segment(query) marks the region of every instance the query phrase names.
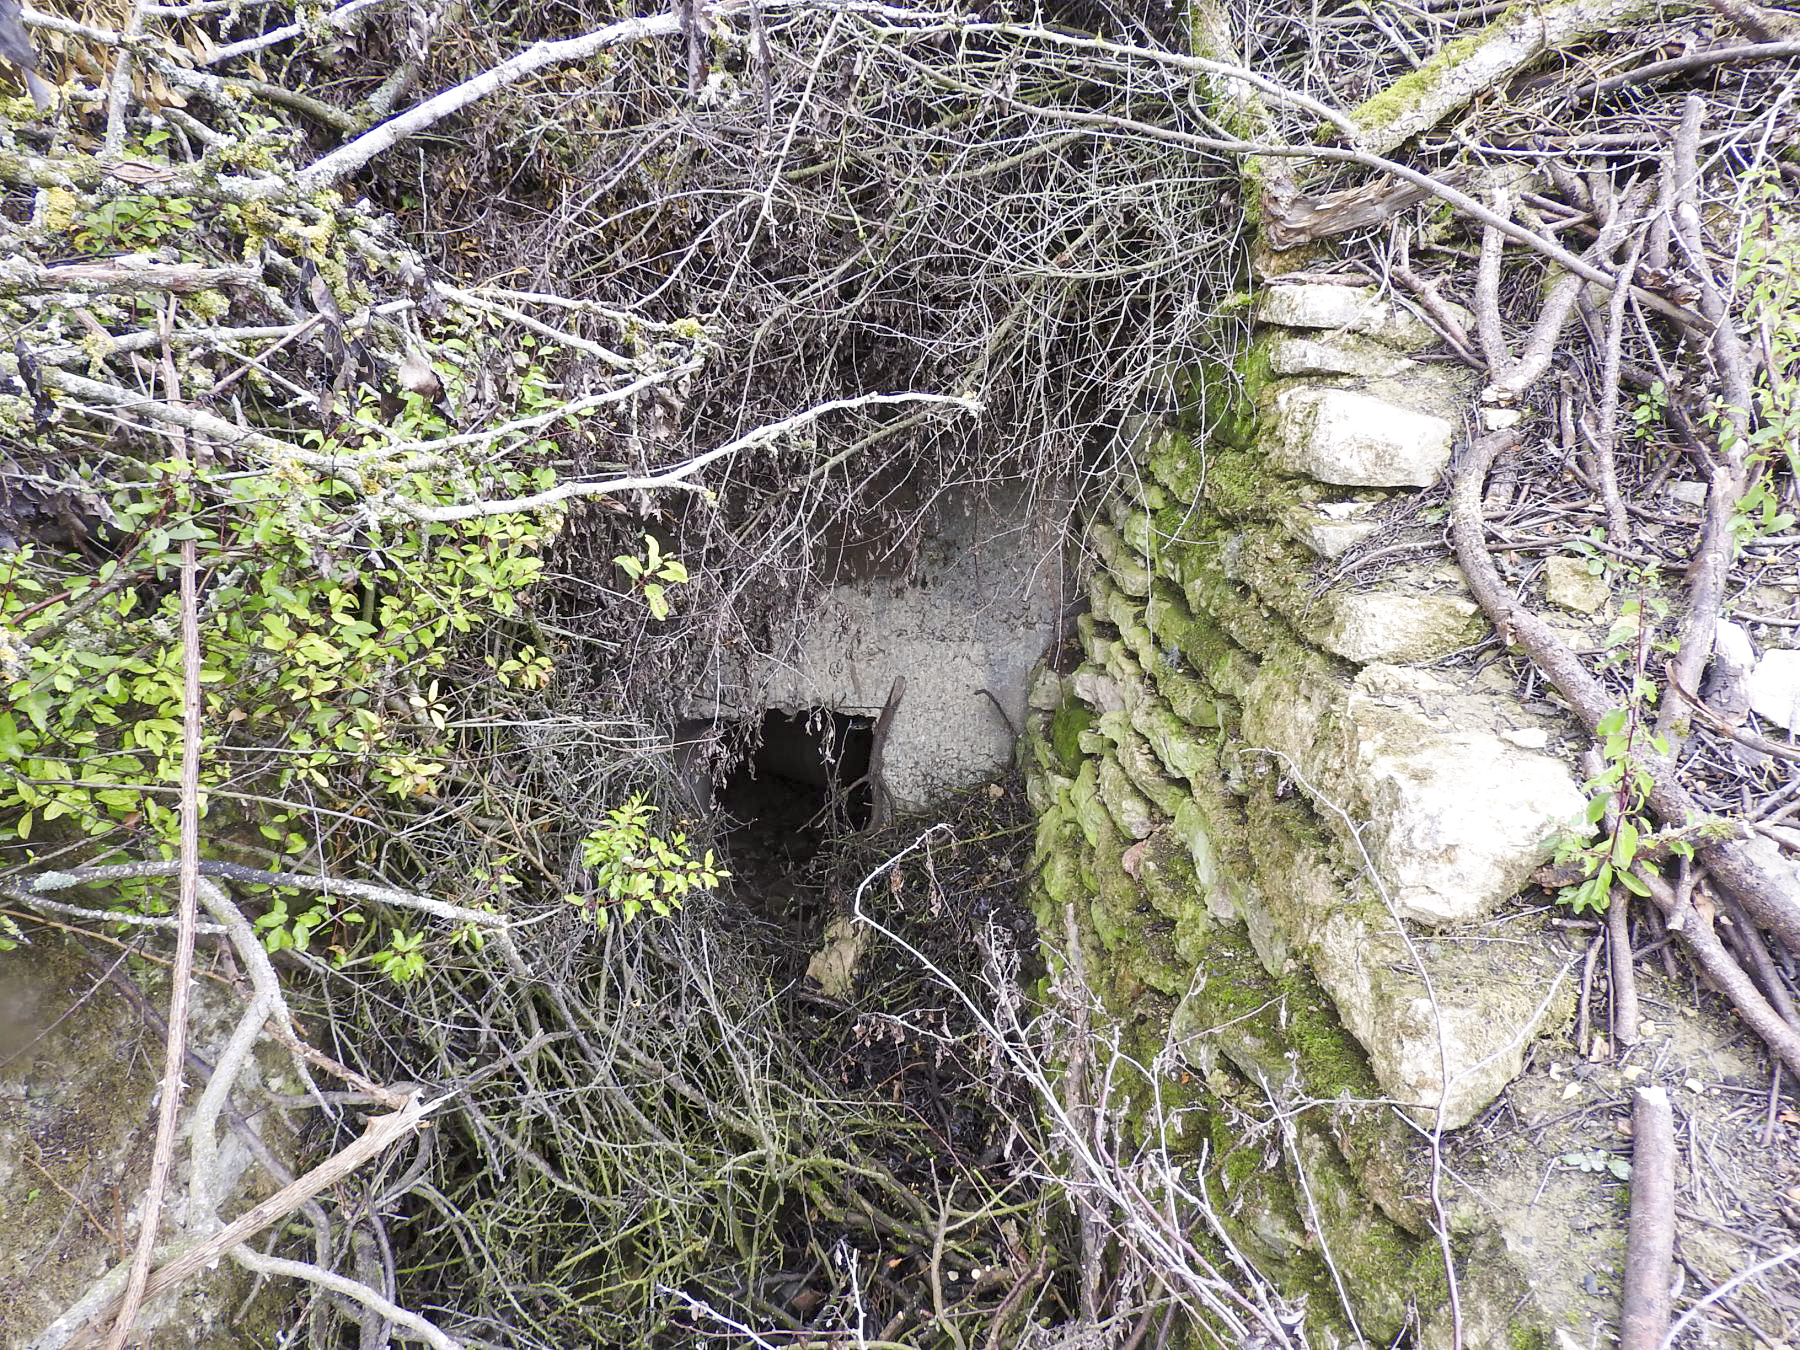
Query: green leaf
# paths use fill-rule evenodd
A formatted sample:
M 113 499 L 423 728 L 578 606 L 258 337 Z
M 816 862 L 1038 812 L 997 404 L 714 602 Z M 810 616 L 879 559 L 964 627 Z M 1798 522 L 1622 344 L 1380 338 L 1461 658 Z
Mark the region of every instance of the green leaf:
M 1622 871 L 1629 868 L 1636 856 L 1640 835 L 1638 829 L 1631 819 L 1625 818 L 1620 820 L 1614 839 L 1613 860 L 1617 867 Z

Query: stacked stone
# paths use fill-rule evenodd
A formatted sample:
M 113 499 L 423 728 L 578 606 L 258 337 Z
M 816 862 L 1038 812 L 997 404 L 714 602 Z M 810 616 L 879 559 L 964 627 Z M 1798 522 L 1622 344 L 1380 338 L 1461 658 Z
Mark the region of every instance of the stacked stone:
M 1550 855 L 1553 836 L 1579 821 L 1585 801 L 1566 762 L 1547 751 L 1569 728 L 1523 708 L 1505 685 L 1438 662 L 1482 640 L 1487 629 L 1454 567 L 1441 557 L 1321 586 L 1313 578 L 1376 531 L 1398 495 L 1432 487 L 1443 476 L 1471 389 L 1461 374 L 1419 355 L 1432 338 L 1415 317 L 1363 287 L 1277 281 L 1258 297 L 1254 338 L 1239 368 L 1196 371 L 1191 410 L 1174 424 L 1131 427 L 1132 467 L 1086 533 L 1087 613 L 1078 621 L 1079 662 L 1070 673 L 1039 672 L 1022 751 L 1038 828 L 1036 901 L 1045 933 L 1062 934 L 1072 913 L 1098 990 L 1196 1151 L 1203 1135 L 1224 1210 L 1236 1216 L 1245 1249 L 1316 1310 L 1334 1304 L 1345 1276 L 1363 1335 L 1389 1343 L 1414 1307 L 1442 1307 L 1443 1272 L 1422 1191 L 1414 1130 L 1384 1104 L 1294 1114 L 1279 1147 L 1240 1128 L 1295 1100 L 1398 1103 L 1419 1127 L 1465 1125 L 1517 1074 L 1531 1038 L 1573 1007 L 1568 953 L 1532 917 L 1509 919 L 1498 943 L 1491 918 Z M 1463 1314 L 1517 1327 L 1527 1274 L 1497 1256 Z

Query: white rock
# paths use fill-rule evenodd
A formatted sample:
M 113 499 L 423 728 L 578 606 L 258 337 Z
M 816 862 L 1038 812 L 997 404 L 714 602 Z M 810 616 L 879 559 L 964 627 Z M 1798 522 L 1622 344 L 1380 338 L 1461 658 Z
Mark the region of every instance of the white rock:
M 1501 733 L 1501 738 L 1511 744 L 1527 750 L 1540 751 L 1547 749 L 1549 742 L 1549 734 L 1545 729 L 1533 727 L 1510 730 Z
M 1766 652 L 1756 665 L 1749 678 L 1750 706 L 1758 716 L 1790 732 L 1800 730 L 1800 650 L 1777 649 Z
M 1396 376 L 1414 367 L 1416 363 L 1375 342 L 1331 342 L 1308 338 L 1289 338 L 1275 344 L 1270 351 L 1270 367 L 1277 375 L 1290 376 L 1311 374 L 1358 376 L 1368 378 Z
M 1757 660 L 1754 646 L 1747 632 L 1737 623 L 1722 619 L 1716 626 L 1713 653 L 1710 669 L 1702 690 L 1704 699 L 1711 708 L 1733 726 L 1742 726 L 1750 707 L 1749 679 Z
M 1315 283 L 1272 283 L 1257 299 L 1255 317 L 1260 323 L 1307 329 L 1343 330 L 1372 337 L 1400 346 L 1415 349 L 1429 346 L 1437 340 L 1431 328 L 1409 311 L 1377 295 L 1373 288 Z
M 1265 665 L 1244 698 L 1242 728 L 1246 742 L 1282 753 L 1294 763 L 1323 804 L 1335 803 L 1360 821 L 1360 847 L 1367 847 L 1387 894 L 1407 917 L 1433 926 L 1481 919 L 1520 890 L 1553 853 L 1553 836 L 1579 821 L 1587 804 L 1570 766 L 1558 758 L 1518 747 L 1491 732 L 1493 709 L 1486 696 L 1461 694 L 1424 670 L 1378 664 L 1368 666 L 1350 683 L 1298 678 Z M 1326 804 L 1321 815 L 1337 818 Z
M 1551 853 L 1550 840 L 1558 828 L 1579 819 L 1587 803 L 1569 770 L 1559 759 L 1525 750 L 1487 733 L 1466 731 L 1411 741 L 1388 737 L 1363 765 L 1362 793 L 1370 805 L 1374 859 L 1403 915 L 1432 926 L 1483 918 L 1500 898 L 1517 892 Z
M 1276 398 L 1276 416 L 1268 448 L 1271 465 L 1281 471 L 1306 475 L 1323 482 L 1350 486 L 1429 487 L 1449 464 L 1454 428 L 1448 419 L 1402 407 L 1355 391 L 1302 387 L 1282 391 Z
M 1696 507 L 1704 507 L 1708 496 L 1708 484 L 1693 480 L 1674 480 L 1667 483 L 1663 490 L 1664 494 L 1679 502 Z
M 1370 536 L 1378 527 L 1378 523 L 1367 518 L 1374 503 L 1360 502 L 1337 502 L 1291 508 L 1283 518 L 1291 536 L 1325 560 L 1335 559 Z

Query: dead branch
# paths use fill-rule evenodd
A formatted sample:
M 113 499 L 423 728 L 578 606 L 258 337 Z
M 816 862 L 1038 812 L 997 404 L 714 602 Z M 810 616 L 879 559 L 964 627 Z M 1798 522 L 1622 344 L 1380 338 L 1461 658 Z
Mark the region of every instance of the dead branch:
M 1686 74 L 1724 64 L 1743 64 L 1757 61 L 1787 59 L 1800 54 L 1800 40 L 1771 40 L 1753 44 L 1701 49 L 1681 56 L 1652 62 L 1623 73 L 1581 86 L 1565 96 L 1567 102 L 1573 102 L 1598 96 L 1626 86 L 1670 75 Z M 1761 8 L 1745 4 L 1740 0 L 1708 0 L 1722 10 L 1727 3 L 1741 10 Z M 1764 14 L 1779 15 L 1779 11 L 1762 10 Z
M 426 1124 L 427 1118 L 451 1099 L 443 1096 L 428 1102 L 417 1092 L 404 1109 L 371 1119 L 361 1137 L 207 1238 L 191 1244 L 159 1266 L 145 1283 L 144 1298 L 155 1298 L 291 1214 L 315 1197 Z M 55 1321 L 26 1350 L 92 1350 L 97 1343 L 97 1326 L 117 1314 L 128 1269 L 121 1265 L 106 1275 L 81 1301 Z
M 1584 0 L 1574 3 L 1507 12 L 1468 44 L 1457 44 L 1352 111 L 1359 126 L 1358 145 L 1381 155 L 1390 152 L 1418 133 L 1428 130 L 1478 95 L 1496 88 L 1545 53 L 1586 40 L 1599 33 L 1613 31 L 1652 8 L 1641 0 Z
M 106 293 L 141 291 L 167 291 L 187 293 L 223 286 L 248 284 L 260 279 L 260 269 L 250 266 L 210 266 L 188 263 L 171 263 L 140 255 L 129 255 L 91 262 L 73 262 L 41 265 L 21 257 L 0 259 L 0 294 L 28 291 L 47 292 Z
M 140 1233 L 118 1316 L 107 1341 L 108 1350 L 122 1350 L 133 1328 L 154 1257 L 162 1207 L 173 1161 L 176 1123 L 182 1092 L 199 889 L 199 781 L 203 731 L 200 681 L 202 658 L 198 613 L 197 545 L 191 537 L 181 542 L 179 587 L 183 685 L 183 722 L 179 809 L 178 938 L 172 977 L 164 1067 L 160 1086 L 158 1118 L 151 1166 L 141 1206 Z M 165 344 L 162 371 L 171 398 L 179 398 L 179 382 L 170 348 Z M 176 437 L 176 459 L 185 467 L 189 458 L 185 439 Z M 173 317 L 170 306 L 163 307 L 163 330 L 166 335 Z
M 1460 564 L 1474 597 L 1505 643 L 1519 645 L 1567 701 L 1591 733 L 1611 711 L 1615 701 L 1544 620 L 1514 598 L 1501 579 L 1487 550 L 1480 492 L 1497 453 L 1516 444 L 1517 435 L 1503 431 L 1479 438 L 1468 446 L 1454 472 L 1452 491 L 1452 537 Z M 1800 950 L 1800 885 L 1777 857 L 1771 858 L 1756 841 L 1734 838 L 1705 844 L 1701 855 L 1715 878 L 1761 924 L 1775 934 L 1791 950 Z M 1672 764 L 1659 758 L 1645 764 L 1655 783 L 1649 798 L 1650 809 L 1666 827 L 1683 828 L 1709 815 L 1678 781 Z
M 1674 1227 L 1675 1145 L 1672 1111 L 1666 1090 L 1658 1084 L 1635 1089 L 1634 1096 L 1630 1205 L 1619 1342 L 1621 1350 L 1658 1350 L 1669 1320 Z

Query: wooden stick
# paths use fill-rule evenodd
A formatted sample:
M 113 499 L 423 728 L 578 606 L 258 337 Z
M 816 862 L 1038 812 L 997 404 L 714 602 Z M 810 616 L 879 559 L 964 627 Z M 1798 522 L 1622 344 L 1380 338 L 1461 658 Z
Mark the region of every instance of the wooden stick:
M 1674 1224 L 1674 1178 L 1675 1144 L 1671 1105 L 1664 1087 L 1655 1085 L 1638 1088 L 1634 1095 L 1631 1194 L 1619 1350 L 1655 1350 L 1661 1343 L 1669 1320 Z
M 179 804 L 178 939 L 173 973 L 156 1136 L 151 1166 L 143 1200 L 137 1246 L 116 1322 L 107 1340 L 107 1350 L 123 1350 L 141 1306 L 154 1255 L 162 1207 L 172 1167 L 178 1110 L 181 1098 L 198 905 L 199 867 L 198 791 L 202 742 L 201 658 L 197 590 L 197 543 L 191 536 L 180 543 L 179 595 L 183 678 L 183 741 Z M 180 385 L 167 335 L 173 328 L 174 302 L 171 298 L 162 315 L 163 347 L 162 375 L 171 401 L 180 401 Z M 186 437 L 178 433 L 172 437 L 182 476 L 192 483 L 191 462 Z

